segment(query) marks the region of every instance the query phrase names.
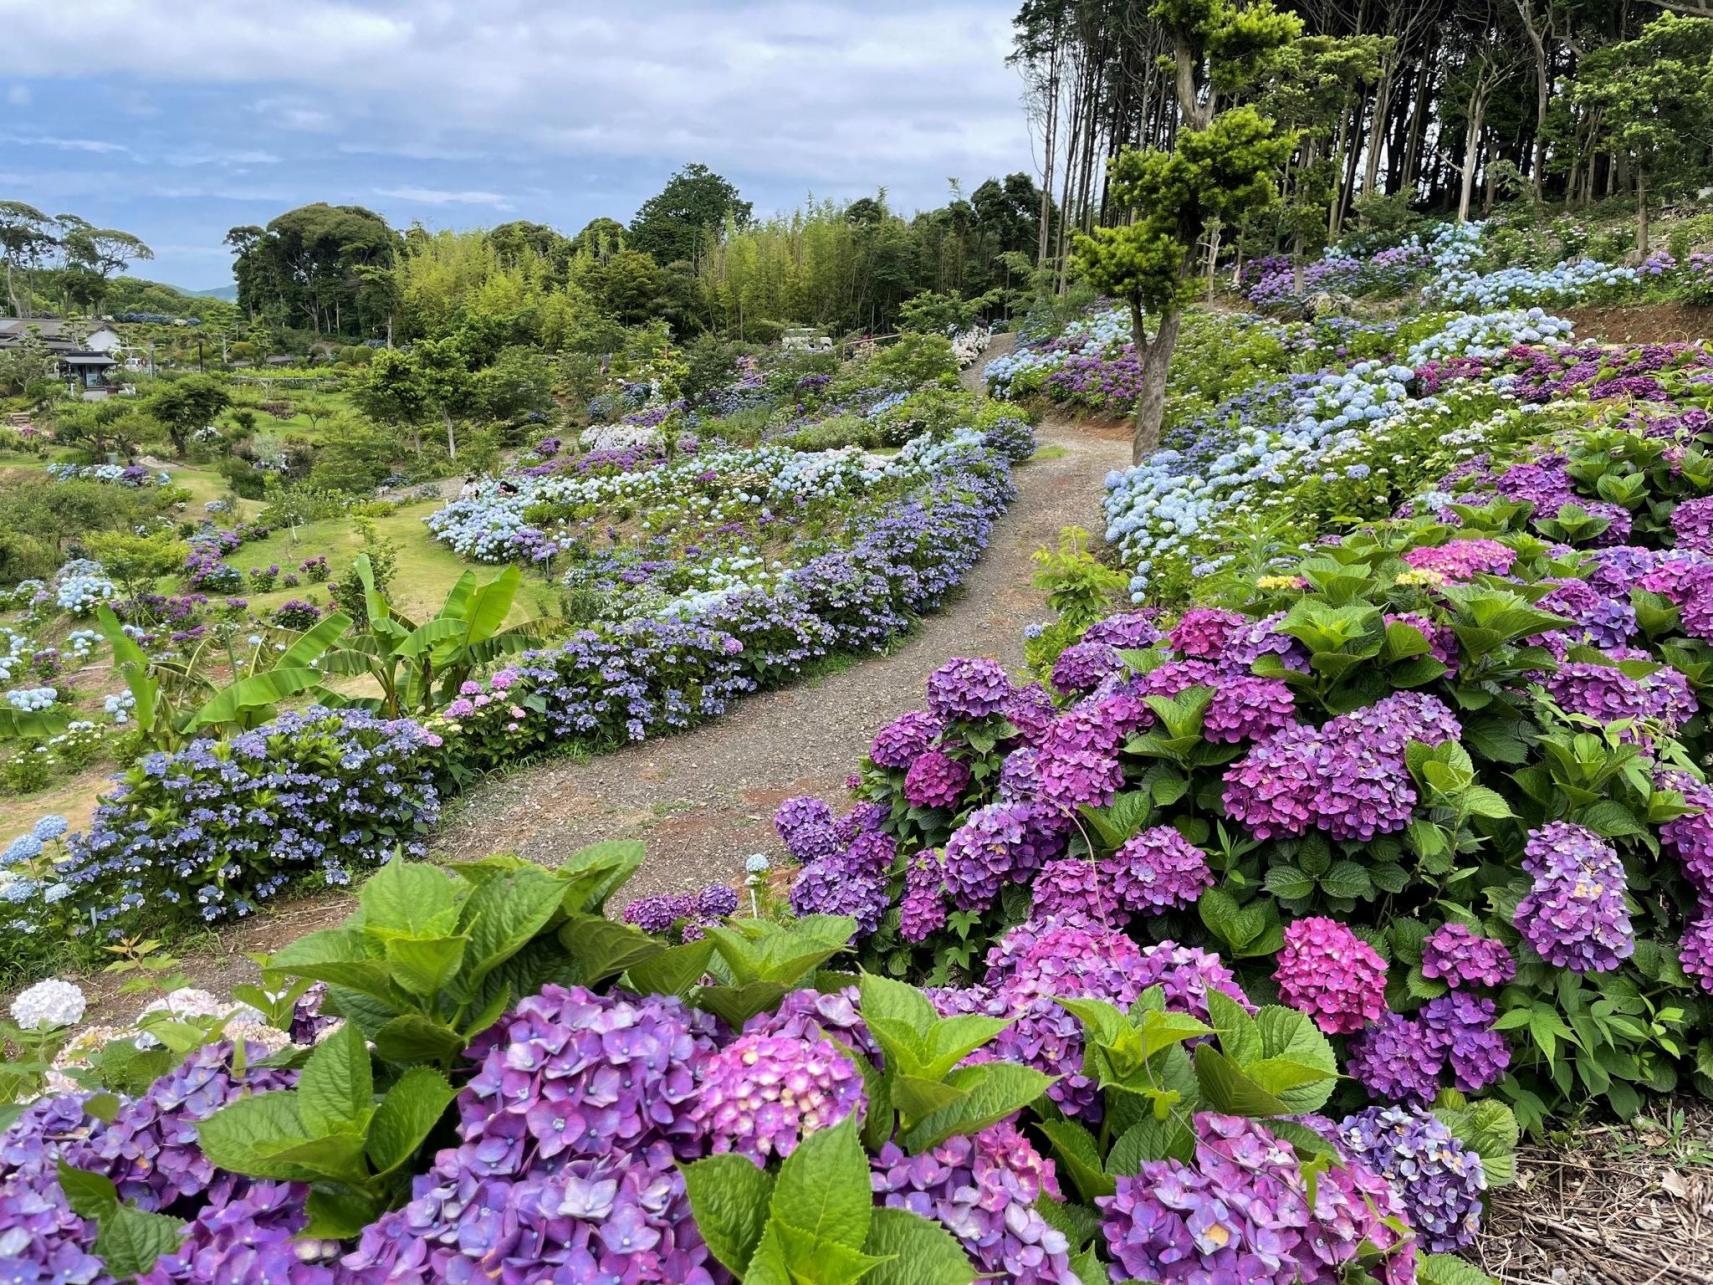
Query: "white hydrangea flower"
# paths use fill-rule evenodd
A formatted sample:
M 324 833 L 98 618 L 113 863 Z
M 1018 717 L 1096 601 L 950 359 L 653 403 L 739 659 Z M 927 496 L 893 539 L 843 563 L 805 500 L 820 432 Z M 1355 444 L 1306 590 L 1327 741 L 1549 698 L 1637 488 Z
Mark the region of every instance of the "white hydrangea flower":
M 18 995 L 11 1007 L 12 1018 L 20 1028 L 30 1031 L 54 1030 L 74 1025 L 82 1019 L 87 1007 L 87 1000 L 81 989 L 73 983 L 58 979 L 49 979 L 29 987 Z

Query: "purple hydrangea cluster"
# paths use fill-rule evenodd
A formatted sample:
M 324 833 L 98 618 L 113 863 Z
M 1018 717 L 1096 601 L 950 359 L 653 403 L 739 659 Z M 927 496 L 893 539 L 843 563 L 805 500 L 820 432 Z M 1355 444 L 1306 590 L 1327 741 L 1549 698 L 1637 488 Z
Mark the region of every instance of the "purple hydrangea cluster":
M 1145 829 L 1125 842 L 1108 860 L 1105 867 L 1122 908 L 1131 913 L 1152 915 L 1190 906 L 1215 882 L 1204 852 L 1171 826 L 1157 826 Z
M 1694 891 L 1697 904 L 1693 918 L 1688 916 L 1680 943 L 1679 957 L 1687 973 L 1696 978 L 1704 990 L 1713 991 L 1713 788 L 1684 772 L 1663 772 L 1656 781 L 1657 788 L 1678 790 L 1691 811 L 1660 826 L 1661 843 L 1677 857 L 1681 870 Z
M 1404 759 L 1410 741 L 1436 745 L 1461 736 L 1461 726 L 1441 700 L 1423 693 L 1399 692 L 1375 704 L 1336 717 L 1319 728 L 1296 724 L 1257 744 L 1226 772 L 1224 799 L 1227 814 L 1244 823 L 1257 838 L 1298 837 L 1318 828 L 1336 839 L 1371 841 L 1376 835 L 1397 832 L 1408 824 L 1418 797 Z
M 872 1190 L 886 1207 L 905 1209 L 941 1223 L 958 1239 L 980 1272 L 1029 1285 L 1074 1285 L 1079 1279 L 1069 1264 L 1070 1247 L 1065 1235 L 1049 1225 L 1035 1207 L 1041 1195 L 1062 1200 L 1053 1162 L 1044 1158 L 1014 1125 L 1003 1120 L 973 1135 L 957 1135 L 917 1155 L 908 1155 L 889 1141 L 871 1161 Z
M 1713 555 L 1713 496 L 1681 501 L 1672 512 L 1671 523 L 1677 548 L 1706 555 Z
M 1001 663 L 987 658 L 955 658 L 938 668 L 929 676 L 927 684 L 928 703 L 933 715 L 943 722 L 965 721 L 974 722 L 1003 714 L 1013 693 L 1011 681 Z
M 631 900 L 625 907 L 621 917 L 626 922 L 651 934 L 666 934 L 678 922 L 697 917 L 697 898 L 688 894 L 657 894 Z
M 1123 783 L 1123 773 L 1114 752 L 1118 731 L 1109 720 L 1101 716 L 1098 706 L 1085 703 L 1067 712 L 1054 722 L 1037 748 L 1033 766 L 1040 797 L 1070 813 L 1080 806 L 1107 806 Z
M 1637 725 L 1659 720 L 1669 735 L 1676 730 L 1676 715 L 1680 710 L 1678 693 L 1665 683 L 1654 684 L 1628 676 L 1615 666 L 1590 662 L 1567 662 L 1559 666 L 1546 680 L 1545 692 L 1566 713 L 1585 716 L 1606 725 L 1623 720 Z M 1652 742 L 1645 732 L 1634 726 L 1622 734 L 1624 739 L 1646 745 Z
M 1205 1021 L 1209 1016 L 1207 997 L 1210 991 L 1219 991 L 1251 1012 L 1256 1011 L 1230 971 L 1216 954 L 1166 940 L 1144 949 L 1131 979 L 1141 991 L 1160 985 L 1168 1009 L 1188 1013 Z
M 1282 1001 L 1309 1014 L 1326 1034 L 1346 1034 L 1358 1031 L 1385 1012 L 1386 965 L 1373 947 L 1356 936 L 1348 927 L 1324 916 L 1295 920 L 1285 928 L 1283 947 L 1277 957 L 1274 975 Z
M 1384 1177 L 1401 1201 L 1407 1221 L 1416 1232 L 1421 1249 L 1435 1253 L 1451 1253 L 1471 1245 L 1479 1231 L 1482 1194 L 1488 1185 L 1480 1157 L 1457 1140 L 1444 1123 L 1427 1111 L 1411 1107 L 1371 1107 L 1341 1120 L 1335 1138 L 1346 1152 Z
M 1220 661 L 1236 635 L 1251 625 L 1249 618 L 1238 612 L 1220 609 L 1194 608 L 1185 612 L 1168 636 L 1172 648 L 1184 656 Z
M 916 943 L 924 941 L 944 927 L 948 916 L 944 878 L 940 857 L 932 850 L 925 850 L 912 858 L 907 868 L 904 894 L 900 902 L 900 935 L 907 942 Z
M 700 1065 L 701 1093 L 691 1117 L 706 1134 L 714 1153 L 736 1152 L 764 1167 L 770 1156 L 788 1157 L 807 1134 L 829 1127 L 864 1109 L 865 1095 L 862 1076 L 847 1054 L 830 1040 L 758 1033 L 742 1035 Z
M 878 766 L 896 770 L 907 770 L 917 758 L 931 748 L 943 729 L 938 721 L 925 711 L 911 710 L 880 729 L 871 742 L 869 758 Z
M 1050 694 L 1039 684 L 1029 684 L 1016 690 L 1006 706 L 1005 717 L 1017 730 L 1019 738 L 1025 745 L 1035 745 L 1043 738 L 1058 716 L 1058 711 Z
M 956 806 L 971 778 L 969 766 L 935 749 L 930 749 L 917 756 L 910 764 L 904 786 L 905 798 L 915 807 L 951 809 Z
M 1592 831 L 1571 823 L 1553 822 L 1531 833 L 1525 848 L 1522 866 L 1533 878 L 1533 887 L 1516 906 L 1514 924 L 1532 948 L 1547 962 L 1579 973 L 1611 971 L 1634 952 L 1633 928 L 1625 900 L 1626 876 L 1617 852 Z
M 1119 905 L 1118 896 L 1105 864 L 1084 858 L 1068 857 L 1049 862 L 1043 866 L 1032 882 L 1032 914 L 1038 918 L 1064 917 L 1069 918 L 1079 916 L 1096 923 L 1111 925 L 1119 922 Z
M 945 844 L 943 877 L 954 904 L 963 909 L 986 909 L 1005 883 L 1024 883 L 1049 860 L 1064 850 L 1067 832 L 1056 815 L 1041 805 L 1024 802 L 996 802 L 973 811 Z
M 714 1020 L 671 998 L 604 995 L 552 985 L 521 1003 L 473 1044 L 467 1054 L 481 1066 L 457 1097 L 459 1145 L 440 1151 L 430 1172 L 414 1180 L 411 1202 L 369 1226 L 344 1266 L 385 1279 L 491 1280 L 517 1285 L 546 1278 L 712 1283 L 711 1260 L 692 1219 L 675 1160 L 699 1154 L 704 1144 L 697 1071 L 714 1051 Z
M 1660 557 L 1653 568 L 1641 578 L 1640 587 L 1664 597 L 1679 610 L 1682 630 L 1690 636 L 1708 642 L 1713 642 L 1713 560 L 1697 553 Z
M 1542 610 L 1566 617 L 1576 622 L 1583 639 L 1599 647 L 1616 648 L 1625 646 L 1635 634 L 1638 626 L 1634 610 L 1625 597 L 1604 595 L 1588 582 L 1580 580 L 1563 580 L 1537 602 L 1537 606 Z
M 1098 686 L 1102 681 L 1123 670 L 1124 666 L 1117 649 L 1108 643 L 1083 641 L 1066 648 L 1055 661 L 1052 672 L 1052 685 L 1062 693 L 1069 694 L 1087 691 Z
M 814 797 L 795 797 L 784 800 L 775 811 L 774 826 L 788 852 L 799 862 L 806 863 L 833 852 L 838 846 L 835 818 L 831 806 L 822 799 Z
M 883 835 L 861 836 L 848 848 L 820 858 L 803 867 L 791 887 L 789 898 L 793 912 L 799 915 L 822 914 L 852 916 L 857 922 L 856 937 L 865 937 L 875 932 L 890 903 L 888 879 L 890 855 L 885 866 L 877 858 L 882 852 L 890 854 L 892 841 Z
M 306 1225 L 309 1188 L 301 1184 L 265 1181 L 234 1180 L 227 1175 L 220 1182 L 234 1186 L 232 1194 L 209 1202 L 190 1223 L 183 1244 L 159 1258 L 152 1269 L 138 1278 L 141 1285 L 225 1285 L 229 1282 L 277 1282 L 281 1285 L 335 1285 L 342 1277 L 334 1268 L 305 1258 L 301 1253 L 319 1248 L 312 1242 L 299 1242 L 298 1235 Z
M 1424 941 L 1421 965 L 1424 977 L 1446 981 L 1453 988 L 1477 985 L 1495 987 L 1509 982 L 1515 976 L 1516 966 L 1510 951 L 1502 942 L 1479 935 L 1465 925 L 1448 922 L 1435 929 Z
M 1212 1113 L 1196 1115 L 1194 1163 L 1171 1160 L 1144 1162 L 1137 1176 L 1120 1178 L 1113 1196 L 1098 1198 L 1103 1242 L 1117 1264 L 1112 1275 L 1170 1285 L 1285 1285 L 1338 1280 L 1369 1244 L 1388 1255 L 1379 1278 L 1393 1285 L 1414 1281 L 1414 1254 L 1405 1237 L 1384 1221 L 1401 1217 L 1404 1208 L 1385 1182 L 1355 1156 L 1319 1179 L 1311 1202 L 1309 1184 L 1293 1148 L 1256 1121 Z
M 1447 1073 L 1458 1090 L 1471 1094 L 1490 1088 L 1509 1068 L 1511 1052 L 1503 1033 L 1495 1028 L 1496 1006 L 1492 1000 L 1453 990 L 1428 1002 L 1414 1018 L 1387 1011 L 1376 1023 L 1355 1035 L 1349 1043 L 1347 1069 L 1377 1100 L 1427 1105 L 1434 1100 Z
M 1158 626 L 1159 613 L 1151 608 L 1112 615 L 1090 626 L 1083 636 L 1082 642 L 1104 643 L 1120 649 L 1144 649 L 1159 641 L 1165 636 Z

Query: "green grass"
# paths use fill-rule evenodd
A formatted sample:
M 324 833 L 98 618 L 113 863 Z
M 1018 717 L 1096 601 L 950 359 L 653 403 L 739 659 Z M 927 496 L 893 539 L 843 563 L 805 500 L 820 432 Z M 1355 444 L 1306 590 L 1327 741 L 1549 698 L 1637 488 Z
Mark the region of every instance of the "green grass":
M 1063 458 L 1069 453 L 1067 448 L 1058 444 L 1050 444 L 1039 447 L 1031 456 L 1028 462 L 1045 461 Z

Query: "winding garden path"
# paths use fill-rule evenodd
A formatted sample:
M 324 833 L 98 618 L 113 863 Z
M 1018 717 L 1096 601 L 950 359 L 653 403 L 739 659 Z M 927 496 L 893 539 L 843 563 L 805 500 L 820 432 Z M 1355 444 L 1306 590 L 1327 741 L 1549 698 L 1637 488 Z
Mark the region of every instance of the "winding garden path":
M 1128 432 L 1048 420 L 1038 431 L 1044 455 L 1017 470 L 1019 496 L 998 525 L 991 545 L 957 597 L 887 655 L 865 659 L 828 676 L 740 701 L 728 714 L 684 735 L 648 742 L 582 762 L 566 760 L 520 771 L 478 786 L 458 801 L 437 842 L 437 854 L 461 860 L 504 849 L 549 865 L 587 843 L 620 837 L 645 839 L 650 856 L 622 896 L 684 891 L 738 880 L 747 854 L 778 849 L 770 818 L 779 800 L 804 793 L 838 797 L 877 728 L 922 702 L 927 674 L 954 655 L 986 655 L 1020 668 L 1024 626 L 1048 616 L 1042 593 L 1032 585 L 1034 551 L 1055 541 L 1062 526 L 1098 524 L 1102 478 L 1129 461 Z M 989 349 L 989 358 L 1009 348 L 1009 342 Z M 970 383 L 979 379 L 979 365 L 965 374 Z
M 524 767 L 477 785 L 453 803 L 434 843 L 435 857 L 464 860 L 506 850 L 549 865 L 590 843 L 613 838 L 643 839 L 650 856 L 621 897 L 692 890 L 714 882 L 735 883 L 749 852 L 778 849 L 770 818 L 779 800 L 807 792 L 836 798 L 878 728 L 922 701 L 927 674 L 954 655 L 986 655 L 1020 668 L 1024 627 L 1049 616 L 1041 591 L 1033 587 L 1034 555 L 1068 525 L 1098 526 L 1102 479 L 1129 460 L 1128 431 L 1048 419 L 1037 431 L 1043 451 L 1017 470 L 1018 497 L 996 526 L 990 546 L 955 598 L 888 654 L 863 658 L 822 678 L 738 701 L 730 713 L 690 731 L 581 761 L 567 759 Z M 178 950 L 188 982 L 221 993 L 256 976 L 250 955 L 271 951 L 307 932 L 334 924 L 352 908 L 348 896 L 322 896 L 270 907 L 266 914 Z M 116 995 L 107 978 L 88 979 L 92 1017 L 134 1010 L 135 999 Z M 1010 350 L 1010 335 L 1000 335 L 983 361 Z M 980 363 L 964 373 L 967 386 L 979 387 Z

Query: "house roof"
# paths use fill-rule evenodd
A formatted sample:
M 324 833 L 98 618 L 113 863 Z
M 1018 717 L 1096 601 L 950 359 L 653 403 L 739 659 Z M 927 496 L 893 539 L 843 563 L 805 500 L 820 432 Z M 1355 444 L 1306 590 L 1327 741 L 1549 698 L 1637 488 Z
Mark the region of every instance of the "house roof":
M 114 359 L 104 354 L 99 353 L 78 351 L 65 353 L 60 355 L 60 360 L 70 366 L 98 366 L 109 367 L 117 364 Z

